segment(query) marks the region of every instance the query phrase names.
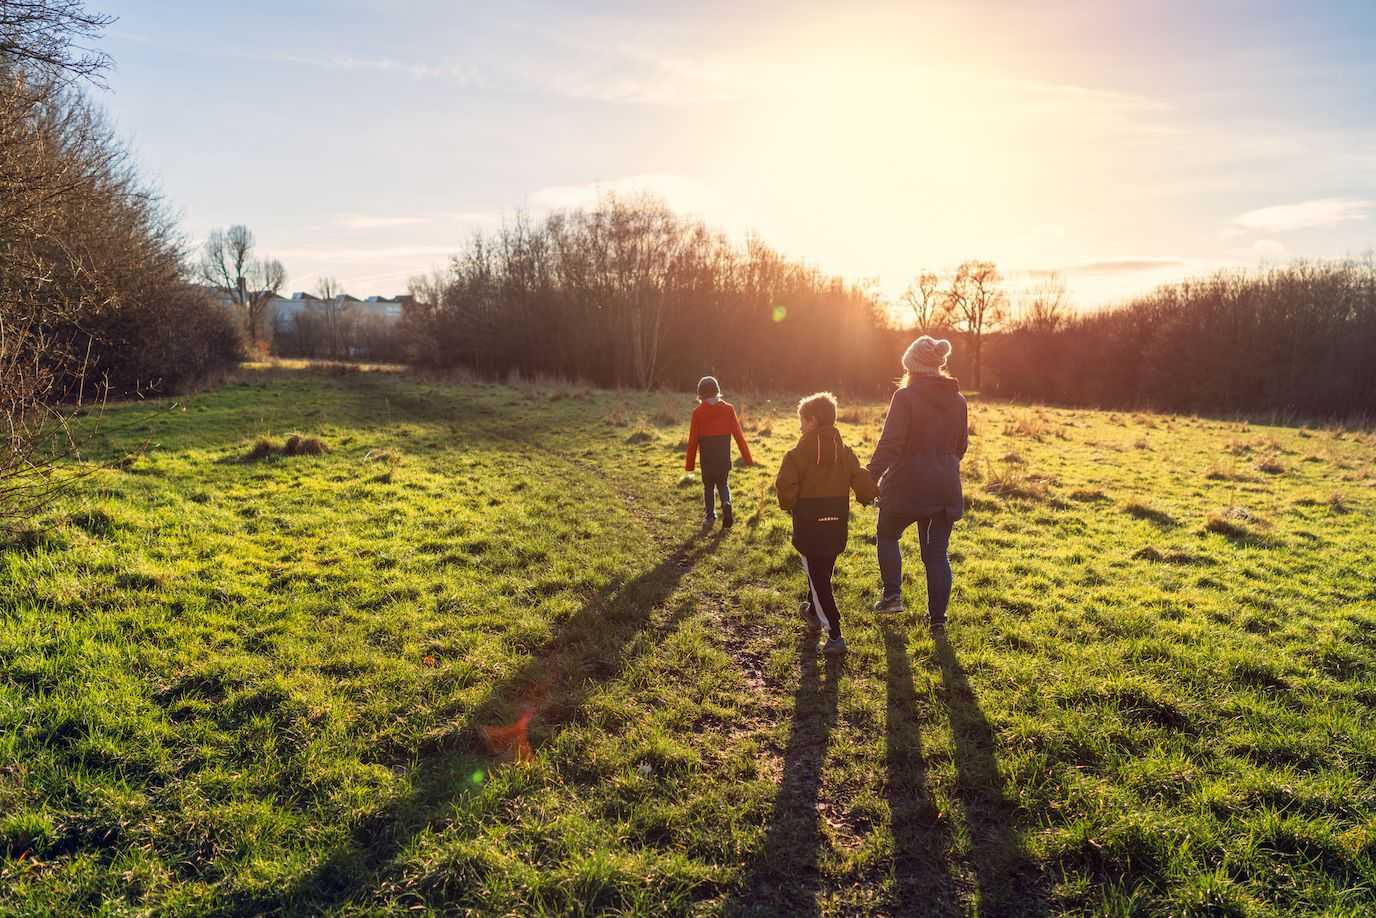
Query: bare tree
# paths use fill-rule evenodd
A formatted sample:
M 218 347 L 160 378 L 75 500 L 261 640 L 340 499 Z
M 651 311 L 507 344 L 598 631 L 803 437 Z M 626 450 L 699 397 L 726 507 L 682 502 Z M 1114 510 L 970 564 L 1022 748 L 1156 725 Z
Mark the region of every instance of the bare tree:
M 268 307 L 285 284 L 287 275 L 281 262 L 273 258 L 254 258 L 255 237 L 246 226 L 239 224 L 224 230 L 217 229 L 211 232 L 204 246 L 199 270 L 202 278 L 229 298 L 242 313 L 251 345 L 256 351 Z
M 1066 285 L 1060 273 L 1052 273 L 1021 293 L 1017 309 L 1017 326 L 1039 332 L 1055 332 L 1064 324 L 1070 313 L 1070 309 Z
M 1008 300 L 1002 285 L 1003 278 L 993 262 L 973 260 L 960 265 L 946 293 L 948 308 L 961 324 L 961 330 L 965 333 L 972 358 L 973 386 L 977 389 L 982 385 L 982 350 L 984 335 L 997 329 L 1007 320 Z
M 934 273 L 927 270 L 918 275 L 903 293 L 901 299 L 914 313 L 916 330 L 926 332 L 938 327 L 950 319 L 950 302 L 940 287 L 940 278 Z
M 320 301 L 318 308 L 322 318 L 329 354 L 333 357 L 342 356 L 345 327 L 348 321 L 350 310 L 338 281 L 334 277 L 322 276 L 317 282 L 316 293 Z
M 0 4 L 0 61 L 20 64 L 50 78 L 81 78 L 97 82 L 111 63 L 107 54 L 80 44 L 99 37 L 105 28 L 115 21 L 115 17 L 86 11 L 83 0 L 3 0 Z

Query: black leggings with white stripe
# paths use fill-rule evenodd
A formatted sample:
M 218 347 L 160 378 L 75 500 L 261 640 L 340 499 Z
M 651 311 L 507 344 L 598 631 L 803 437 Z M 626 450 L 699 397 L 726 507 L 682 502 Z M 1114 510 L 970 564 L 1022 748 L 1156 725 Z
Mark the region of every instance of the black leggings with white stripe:
M 839 615 L 832 588 L 832 578 L 837 555 L 803 556 L 803 565 L 808 577 L 810 601 L 813 615 L 817 617 L 818 623 L 827 627 L 831 638 L 841 638 Z

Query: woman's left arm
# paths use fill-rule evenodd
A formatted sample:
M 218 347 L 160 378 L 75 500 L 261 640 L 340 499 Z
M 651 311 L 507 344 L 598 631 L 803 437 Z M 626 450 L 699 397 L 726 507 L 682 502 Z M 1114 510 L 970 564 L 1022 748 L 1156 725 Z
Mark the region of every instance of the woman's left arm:
M 909 420 L 908 413 L 898 402 L 899 395 L 903 390 L 899 389 L 892 398 L 879 442 L 867 467 L 874 480 L 878 481 L 897 460 L 902 453 L 907 441 L 909 430 Z

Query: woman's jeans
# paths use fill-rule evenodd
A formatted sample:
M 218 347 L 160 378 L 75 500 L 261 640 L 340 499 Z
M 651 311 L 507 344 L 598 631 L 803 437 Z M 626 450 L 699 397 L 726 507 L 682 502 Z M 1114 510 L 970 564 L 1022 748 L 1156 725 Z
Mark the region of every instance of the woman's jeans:
M 921 555 L 926 574 L 929 616 L 933 623 L 945 621 L 952 584 L 952 574 L 948 556 L 948 544 L 953 525 L 952 520 L 945 514 L 923 517 L 915 517 L 886 512 L 881 505 L 876 532 L 876 544 L 884 597 L 889 598 L 901 595 L 902 571 L 902 555 L 899 541 L 903 532 L 913 523 L 917 524 Z

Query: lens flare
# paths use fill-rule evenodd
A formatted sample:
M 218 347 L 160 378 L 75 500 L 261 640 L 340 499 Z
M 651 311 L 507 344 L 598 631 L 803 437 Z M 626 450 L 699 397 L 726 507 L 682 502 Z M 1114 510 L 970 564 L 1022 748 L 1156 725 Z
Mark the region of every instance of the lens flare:
M 526 709 L 513 725 L 501 726 L 484 726 L 481 730 L 482 737 L 489 754 L 522 763 L 533 761 L 533 751 L 528 738 L 528 727 L 534 713 L 534 709 Z
M 773 308 L 772 314 L 772 318 L 775 323 L 783 322 L 787 317 L 787 308 L 782 305 L 778 305 Z

